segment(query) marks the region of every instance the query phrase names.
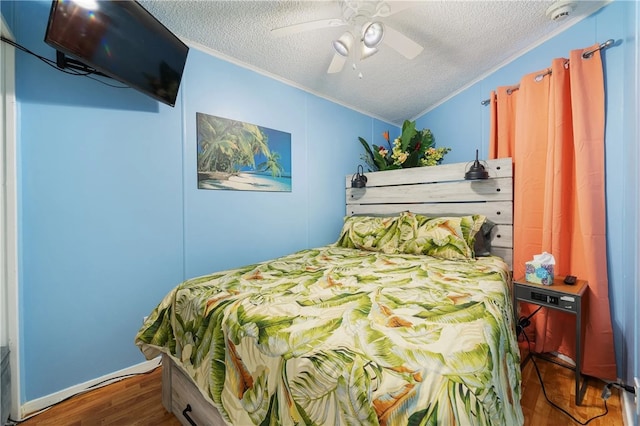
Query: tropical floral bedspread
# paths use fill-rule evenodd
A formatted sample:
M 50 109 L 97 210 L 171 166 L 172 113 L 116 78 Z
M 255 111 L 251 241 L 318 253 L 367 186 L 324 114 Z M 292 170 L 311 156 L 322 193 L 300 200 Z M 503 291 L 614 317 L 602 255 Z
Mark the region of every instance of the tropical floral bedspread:
M 188 280 L 170 292 L 148 318 L 136 337 L 136 343 L 149 359 L 163 352 L 175 357 L 231 425 L 521 425 L 524 421 L 520 405 L 521 385 L 518 347 L 514 331 L 507 267 L 497 256 L 467 261 L 442 260 L 422 255 L 388 254 L 331 246 L 305 250 L 270 261 Z

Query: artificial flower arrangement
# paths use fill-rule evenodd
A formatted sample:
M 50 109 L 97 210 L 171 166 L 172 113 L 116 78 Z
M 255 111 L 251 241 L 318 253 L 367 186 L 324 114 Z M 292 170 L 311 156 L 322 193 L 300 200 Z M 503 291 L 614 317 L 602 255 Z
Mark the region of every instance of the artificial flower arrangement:
M 388 131 L 383 132 L 383 137 L 386 141 L 388 147 L 373 145 L 373 150 L 363 138 L 357 137 L 365 149 L 366 153 L 361 156 L 362 160 L 369 166 L 369 171 L 377 171 L 426 166 L 431 166 L 439 164 L 442 160 L 445 154 L 449 152 L 451 148 L 444 147 L 434 148 L 434 137 L 429 129 L 416 130 L 414 121 L 405 120 L 402 127 L 402 134 L 393 141 L 393 147 L 391 144 Z

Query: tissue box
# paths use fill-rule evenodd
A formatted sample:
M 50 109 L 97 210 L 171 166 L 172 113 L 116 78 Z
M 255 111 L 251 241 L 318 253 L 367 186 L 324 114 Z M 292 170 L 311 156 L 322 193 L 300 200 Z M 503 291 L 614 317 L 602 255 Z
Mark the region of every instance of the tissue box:
M 552 285 L 554 278 L 554 264 L 545 264 L 538 262 L 532 261 L 528 261 L 525 265 L 525 280 L 528 282 L 546 285 Z

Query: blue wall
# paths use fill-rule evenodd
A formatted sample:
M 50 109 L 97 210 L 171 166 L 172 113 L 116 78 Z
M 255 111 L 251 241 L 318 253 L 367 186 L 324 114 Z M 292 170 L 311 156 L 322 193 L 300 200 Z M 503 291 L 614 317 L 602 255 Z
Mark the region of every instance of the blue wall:
M 82 77 L 66 75 L 21 52 L 16 53 L 19 167 L 19 293 L 22 402 L 30 401 L 144 361 L 133 340 L 141 321 L 170 289 L 186 278 L 282 255 L 300 249 L 335 242 L 345 213 L 344 178 L 355 172 L 362 150 L 356 136 L 375 141 L 386 128 L 398 132 L 398 128 L 191 48 L 176 107 L 171 109 L 131 89 L 116 89 Z M 196 182 L 196 111 L 237 120 L 291 133 L 292 192 L 266 192 L 198 190 Z M 18 42 L 46 58 L 55 59 L 54 50 L 43 42 L 50 1 L 2 2 L 2 13 Z
M 631 295 L 638 294 L 639 285 L 636 265 L 639 258 L 638 242 L 640 215 L 638 211 L 638 86 L 637 41 L 639 25 L 636 2 L 616 1 L 508 64 L 417 119 L 418 127 L 428 127 L 438 136 L 438 143 L 453 147 L 449 161 L 467 161 L 473 157 L 476 148 L 484 159 L 488 156 L 489 108 L 480 104 L 498 86 L 517 84 L 523 75 L 548 68 L 553 58 L 568 57 L 570 50 L 587 47 L 612 38 L 617 44 L 603 52 L 606 92 L 606 186 L 609 282 L 618 375 L 627 383 L 632 384 L 633 375 L 639 375 L 638 364 L 640 349 L 634 336 L 638 336 L 637 308 Z
M 378 144 L 383 130 L 399 131 L 393 126 L 192 49 L 175 109 L 165 106 L 131 89 L 115 89 L 85 78 L 68 76 L 23 53 L 17 52 L 18 135 L 21 364 L 22 403 L 142 362 L 142 356 L 132 342 L 138 326 L 163 295 L 183 279 L 220 269 L 262 260 L 307 247 L 322 245 L 336 240 L 344 212 L 344 176 L 354 172 L 362 151 L 356 136 Z M 547 67 L 553 57 L 566 56 L 570 50 L 612 38 L 622 43 L 604 52 L 607 89 L 607 194 L 611 299 L 619 372 L 626 381 L 639 370 L 637 310 L 628 294 L 638 294 L 637 270 L 633 264 L 638 260 L 638 229 L 637 179 L 630 183 L 628 176 L 638 177 L 637 119 L 637 39 L 638 19 L 636 2 L 616 2 L 504 67 L 416 120 L 419 128 L 430 127 L 438 145 L 452 147 L 446 162 L 469 161 L 477 148 L 487 158 L 489 110 L 479 104 L 495 86 L 516 83 L 523 74 Z M 289 193 L 196 190 L 196 183 L 195 112 L 238 119 L 292 134 L 293 190 Z M 2 0 L 2 13 L 19 43 L 51 59 L 55 52 L 43 42 L 50 1 L 9 2 Z

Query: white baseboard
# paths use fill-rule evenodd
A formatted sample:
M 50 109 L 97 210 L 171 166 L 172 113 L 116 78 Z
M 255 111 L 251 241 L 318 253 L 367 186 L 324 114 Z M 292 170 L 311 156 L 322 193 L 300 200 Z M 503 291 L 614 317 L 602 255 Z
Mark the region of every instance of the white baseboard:
M 574 360 L 568 356 L 560 353 L 558 352 L 551 352 L 553 355 L 567 363 L 572 366 L 575 367 L 576 364 Z
M 115 382 L 128 377 L 128 375 L 143 373 L 150 371 L 160 365 L 161 360 L 160 356 L 156 358 L 109 374 L 68 388 L 40 398 L 24 403 L 20 408 L 20 419 L 14 419 L 20 421 L 25 419 L 30 415 L 38 412 L 65 399 L 82 392 L 90 389 L 92 390 Z
M 637 426 L 636 419 L 636 413 L 635 415 L 636 408 L 634 400 L 634 395 L 630 392 L 625 391 L 621 391 L 622 409 L 623 424 L 626 426 Z

